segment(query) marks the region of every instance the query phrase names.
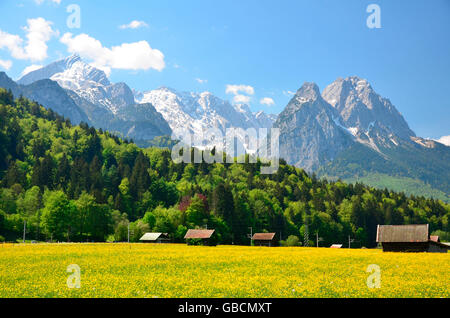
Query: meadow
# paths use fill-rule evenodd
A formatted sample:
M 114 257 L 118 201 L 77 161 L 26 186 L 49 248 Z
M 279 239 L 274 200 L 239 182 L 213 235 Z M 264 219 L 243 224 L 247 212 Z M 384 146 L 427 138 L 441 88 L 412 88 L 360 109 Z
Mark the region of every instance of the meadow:
M 380 250 L 363 249 L 359 250 L 315 248 L 271 248 L 226 246 L 202 247 L 177 245 L 112 244 L 5 244 L 0 246 L 0 297 L 107 297 L 151 297 L 167 298 L 180 297 L 264 297 L 300 298 L 311 297 L 424 297 L 437 298 L 450 296 L 450 254 L 414 254 L 384 253 Z M 66 267 L 76 263 L 81 269 L 80 288 L 68 288 L 67 281 L 70 275 Z M 368 288 L 367 281 L 370 274 L 367 269 L 372 263 L 380 267 L 380 288 Z

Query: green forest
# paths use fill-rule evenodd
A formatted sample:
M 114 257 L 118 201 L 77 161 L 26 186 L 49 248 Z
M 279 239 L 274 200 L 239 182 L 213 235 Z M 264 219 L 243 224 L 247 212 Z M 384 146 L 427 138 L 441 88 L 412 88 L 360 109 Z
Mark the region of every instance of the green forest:
M 431 231 L 441 236 L 441 240 L 448 240 L 450 229 L 450 205 L 439 200 L 369 187 L 359 183 L 347 184 L 339 180 L 331 182 L 306 173 L 301 169 L 288 165 L 282 159 L 278 173 L 271 175 L 260 175 L 261 162 L 240 164 L 174 164 L 169 149 L 153 147 L 141 149 L 130 140 L 120 138 L 106 131 L 98 130 L 85 124 L 72 125 L 70 121 L 36 103 L 21 97 L 15 100 L 11 92 L 0 88 L 0 241 L 16 242 L 23 240 L 24 224 L 27 240 L 61 242 L 83 242 L 128 241 L 128 227 L 131 234 L 130 241 L 137 242 L 144 232 L 161 232 L 169 234 L 173 242 L 182 242 L 188 228 L 215 228 L 219 244 L 250 244 L 248 232 L 277 232 L 277 240 L 285 244 L 316 244 L 304 241 L 306 227 L 312 242 L 318 234 L 322 239 L 321 246 L 347 242 L 350 235 L 354 247 L 375 247 L 377 224 L 430 224 Z
M 428 148 L 402 142 L 398 148 L 381 148 L 383 153 L 388 155 L 389 161 L 374 150 L 369 150 L 361 144 L 357 144 L 339 154 L 334 160 L 319 168 L 316 174 L 329 180 L 336 179 L 335 175 L 340 176 L 342 180 L 352 183 L 356 181 L 379 188 L 383 186 L 396 191 L 403 191 L 408 194 L 415 195 L 422 195 L 426 197 L 434 197 L 450 204 L 450 171 L 444 167 L 450 161 L 449 152 L 445 150 L 446 146 L 439 146 Z

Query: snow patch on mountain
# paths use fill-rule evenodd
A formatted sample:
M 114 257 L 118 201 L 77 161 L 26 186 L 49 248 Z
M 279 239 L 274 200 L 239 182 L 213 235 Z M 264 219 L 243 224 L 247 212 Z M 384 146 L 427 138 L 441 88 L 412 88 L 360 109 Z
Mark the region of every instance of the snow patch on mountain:
M 439 139 L 435 140 L 438 142 L 442 144 L 450 147 L 450 135 L 446 136 L 444 136 Z

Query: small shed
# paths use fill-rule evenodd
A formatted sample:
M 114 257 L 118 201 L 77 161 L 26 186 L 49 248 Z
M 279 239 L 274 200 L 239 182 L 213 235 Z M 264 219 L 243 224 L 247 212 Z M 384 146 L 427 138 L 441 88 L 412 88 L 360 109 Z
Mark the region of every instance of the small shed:
M 209 246 L 214 246 L 216 245 L 216 241 L 214 236 L 215 230 L 189 229 L 184 238 L 187 242 L 188 245 L 192 245 L 194 241 L 195 242 L 201 242 L 202 245 Z
M 140 239 L 141 242 L 148 243 L 166 243 L 170 242 L 170 239 L 167 233 L 145 233 Z
M 252 238 L 252 240 L 255 246 L 267 246 L 269 247 L 274 246 L 274 240 L 276 233 L 255 233 Z
M 338 249 L 342 248 L 343 245 L 341 244 L 334 244 L 329 248 L 334 248 Z
M 423 225 L 379 225 L 377 231 L 377 242 L 382 244 L 384 252 L 422 252 L 443 253 L 447 253 L 449 246 L 440 242 L 439 237 L 430 237 L 429 232 L 429 224 Z

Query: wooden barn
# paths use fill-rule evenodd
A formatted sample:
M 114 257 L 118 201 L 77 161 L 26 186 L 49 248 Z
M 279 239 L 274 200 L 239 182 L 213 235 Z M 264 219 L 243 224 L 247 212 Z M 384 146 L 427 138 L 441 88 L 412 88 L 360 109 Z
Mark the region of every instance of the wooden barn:
M 442 253 L 447 253 L 449 246 L 440 242 L 439 237 L 430 237 L 429 232 L 429 225 L 379 225 L 377 232 L 377 242 L 382 244 L 383 250 L 385 252 L 419 252 Z
M 217 243 L 214 235 L 215 231 L 216 230 L 209 230 L 193 229 L 189 229 L 184 238 L 187 242 L 188 245 L 192 245 L 195 242 L 201 242 L 202 245 L 209 246 L 213 246 L 217 245 Z
M 169 243 L 170 241 L 170 239 L 167 233 L 145 233 L 140 239 L 141 242 L 146 243 Z
M 269 246 L 267 247 L 275 246 L 275 244 L 274 240 L 276 233 L 255 233 L 252 238 L 252 239 L 254 246 Z

